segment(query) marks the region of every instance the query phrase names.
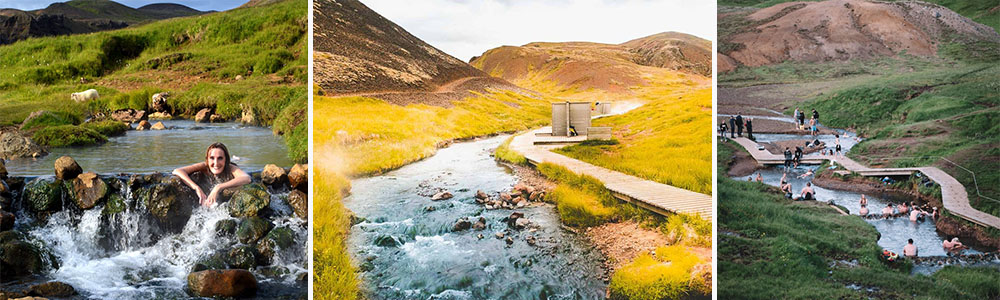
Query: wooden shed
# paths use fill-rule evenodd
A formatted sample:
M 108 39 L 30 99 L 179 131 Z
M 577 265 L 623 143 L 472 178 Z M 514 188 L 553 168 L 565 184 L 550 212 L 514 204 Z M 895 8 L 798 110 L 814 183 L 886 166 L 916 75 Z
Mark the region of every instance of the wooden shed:
M 586 136 L 591 124 L 591 107 L 590 102 L 561 102 L 557 103 L 552 103 L 552 136 L 569 136 L 569 129 L 572 125 L 578 135 Z

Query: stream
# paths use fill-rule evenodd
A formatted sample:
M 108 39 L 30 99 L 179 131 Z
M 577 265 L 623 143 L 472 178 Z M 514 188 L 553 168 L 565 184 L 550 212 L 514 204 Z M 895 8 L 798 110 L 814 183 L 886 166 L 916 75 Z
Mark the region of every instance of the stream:
M 147 130 L 141 131 L 131 130 L 120 136 L 109 137 L 106 143 L 94 146 L 53 148 L 48 155 L 38 158 L 24 158 L 14 159 L 6 162 L 6 167 L 9 172 L 18 176 L 40 176 L 53 174 L 53 167 L 55 160 L 64 155 L 72 156 L 85 171 L 103 174 L 169 172 L 176 168 L 204 160 L 206 147 L 215 142 L 223 142 L 233 156 L 233 160 L 246 172 L 261 170 L 267 164 L 274 164 L 283 167 L 289 167 L 294 163 L 287 157 L 287 148 L 281 136 L 274 135 L 269 128 L 253 126 L 245 126 L 238 123 L 197 123 L 191 120 L 161 120 L 168 130 Z
M 349 250 L 356 261 L 362 262 L 363 292 L 369 299 L 595 299 L 604 297 L 607 284 L 601 279 L 603 272 L 601 253 L 581 236 L 563 229 L 554 205 L 538 204 L 515 210 L 486 210 L 473 199 L 478 189 L 492 196 L 510 190 L 517 180 L 510 170 L 494 161 L 490 153 L 508 137 L 501 136 L 456 144 L 440 150 L 435 155 L 380 176 L 359 179 L 352 181 L 352 194 L 344 200 L 346 206 L 365 221 L 353 226 L 348 240 Z M 486 230 L 452 231 L 453 226 L 460 217 L 467 217 L 474 222 L 481 216 L 486 219 Z M 515 211 L 521 212 L 532 224 L 523 230 L 509 229 L 503 219 Z M 454 198 L 433 202 L 428 195 L 442 189 L 454 193 Z M 513 239 L 511 244 L 494 236 L 498 231 Z M 529 235 L 537 241 L 534 246 L 528 243 Z

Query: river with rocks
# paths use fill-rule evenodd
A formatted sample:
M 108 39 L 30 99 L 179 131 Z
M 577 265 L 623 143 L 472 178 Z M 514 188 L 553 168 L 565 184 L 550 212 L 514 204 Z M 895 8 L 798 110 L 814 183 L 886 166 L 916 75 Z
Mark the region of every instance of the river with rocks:
M 297 166 L 289 171 L 273 165 L 269 171 L 262 165 L 274 163 L 290 165 L 283 142 L 266 128 L 235 126 L 231 124 L 196 124 L 185 121 L 170 121 L 169 131 L 130 131 L 124 136 L 109 139 L 108 144 L 92 147 L 54 149 L 46 158 L 31 162 L 9 161 L 7 167 L 9 174 L 0 187 L 0 202 L 3 208 L 0 233 L 0 296 L 15 298 L 27 296 L 56 297 L 62 299 L 172 299 L 234 294 L 256 299 L 296 299 L 307 297 L 308 254 L 307 197 L 305 193 L 305 169 Z M 210 208 L 200 206 L 193 190 L 168 173 L 172 168 L 204 160 L 204 147 L 215 141 L 225 142 L 234 155 L 244 156 L 240 166 L 252 172 L 252 183 L 241 187 L 228 189 L 220 195 L 220 204 Z M 53 161 L 63 155 L 70 155 L 78 159 L 83 172 L 53 171 Z
M 38 176 L 52 174 L 52 167 L 55 160 L 64 155 L 73 157 L 84 169 L 102 174 L 168 172 L 176 168 L 204 160 L 207 146 L 215 142 L 221 142 L 227 146 L 234 161 L 245 171 L 260 170 L 267 164 L 274 164 L 283 167 L 290 167 L 293 163 L 287 156 L 287 147 L 282 137 L 273 134 L 269 128 L 254 126 L 247 126 L 236 123 L 197 123 L 191 120 L 161 120 L 167 130 L 129 130 L 125 135 L 109 137 L 107 142 L 97 146 L 52 148 L 49 154 L 40 158 L 20 158 L 6 161 L 6 167 L 9 172 L 21 176 Z
M 915 201 L 915 199 L 888 194 L 867 194 L 866 196 L 868 203 L 869 216 L 864 219 L 880 233 L 878 246 L 900 254 L 908 239 L 913 239 L 922 259 L 915 264 L 914 273 L 930 274 L 949 264 L 976 266 L 982 265 L 1000 267 L 1000 256 L 995 252 L 983 253 L 992 249 L 970 249 L 963 251 L 964 257 L 947 257 L 948 253 L 942 248 L 942 242 L 953 237 L 939 233 L 933 221 L 930 217 L 914 222 L 909 220 L 908 216 L 881 218 L 881 210 L 891 203 L 895 206 L 901 203 Z M 859 217 L 861 193 L 813 186 L 818 201 L 839 205 L 847 209 L 848 214 Z M 798 196 L 805 184 L 813 179 L 813 176 L 798 178 L 809 170 L 818 171 L 816 165 L 801 165 L 790 170 L 786 178 L 791 183 L 794 194 Z M 784 166 L 775 166 L 755 171 L 753 175 L 736 177 L 731 179 L 747 181 L 749 177 L 755 178 L 757 173 L 762 175 L 763 183 L 778 187 L 785 170 Z M 778 141 L 814 139 L 806 135 L 782 134 L 755 134 L 758 143 L 765 143 Z M 852 133 L 841 131 L 840 142 L 845 153 L 860 141 Z M 824 142 L 830 150 L 834 146 L 834 135 L 821 135 L 817 138 Z M 807 154 L 803 157 L 810 157 L 818 154 Z M 971 244 L 967 240 L 964 244 Z
M 606 288 L 601 253 L 583 237 L 563 228 L 553 205 L 536 203 L 521 208 L 507 209 L 487 209 L 475 199 L 480 190 L 491 198 L 510 190 L 518 180 L 508 168 L 494 161 L 492 151 L 508 137 L 501 136 L 454 144 L 439 151 L 435 155 L 383 175 L 353 180 L 351 195 L 344 200 L 345 204 L 361 220 L 350 229 L 349 252 L 360 265 L 363 292 L 369 299 L 595 299 L 604 297 Z M 436 201 L 445 191 L 453 196 Z

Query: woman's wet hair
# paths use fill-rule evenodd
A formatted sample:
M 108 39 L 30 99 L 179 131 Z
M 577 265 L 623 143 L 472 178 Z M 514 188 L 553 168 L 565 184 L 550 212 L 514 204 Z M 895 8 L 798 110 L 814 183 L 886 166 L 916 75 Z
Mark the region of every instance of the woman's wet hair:
M 219 142 L 215 142 L 209 146 L 206 150 L 205 158 L 207 167 L 207 162 L 211 149 L 220 149 L 224 152 L 225 156 L 226 162 L 223 172 L 229 173 L 231 170 L 230 166 L 236 164 L 232 162 L 230 153 L 227 148 L 223 143 Z

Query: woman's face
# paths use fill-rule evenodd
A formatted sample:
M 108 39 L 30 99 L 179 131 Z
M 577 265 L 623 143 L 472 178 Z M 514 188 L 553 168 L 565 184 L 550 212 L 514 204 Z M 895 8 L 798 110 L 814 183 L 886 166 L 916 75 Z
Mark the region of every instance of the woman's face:
M 207 163 L 208 168 L 212 174 L 219 175 L 223 172 L 227 163 L 226 161 L 225 152 L 221 149 L 217 148 L 213 148 L 208 152 Z

